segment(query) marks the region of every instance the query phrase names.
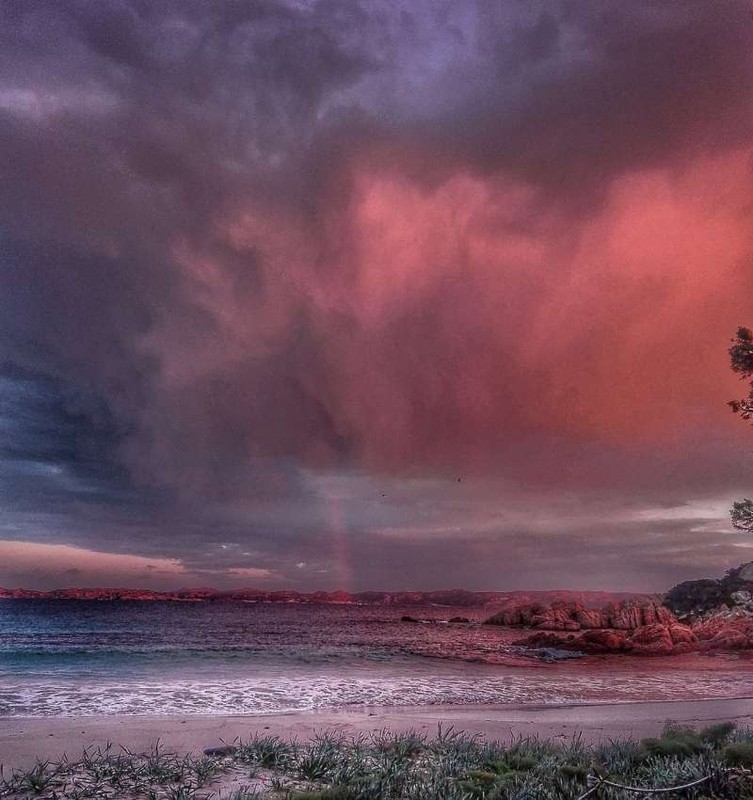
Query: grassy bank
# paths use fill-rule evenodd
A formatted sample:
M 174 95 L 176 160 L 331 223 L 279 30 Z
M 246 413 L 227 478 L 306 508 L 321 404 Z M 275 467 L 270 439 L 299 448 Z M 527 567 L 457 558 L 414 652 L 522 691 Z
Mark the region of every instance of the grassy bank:
M 268 797 L 283 800 L 432 800 L 439 797 L 448 800 L 573 800 L 593 789 L 589 797 L 614 800 L 642 796 L 611 784 L 654 789 L 690 784 L 695 785 L 664 797 L 753 799 L 753 730 L 736 730 L 731 723 L 700 730 L 668 725 L 659 739 L 613 741 L 606 745 L 588 746 L 576 738 L 565 745 L 527 737 L 507 746 L 441 728 L 433 739 L 414 733 L 393 734 L 387 731 L 351 739 L 324 733 L 305 743 L 285 741 L 277 737 L 260 737 L 214 750 L 200 757 L 171 754 L 159 748 L 139 754 L 109 746 L 85 753 L 81 759 L 39 763 L 33 769 L 4 776 L 0 782 L 0 797 L 11 799 L 145 798 L 152 800 L 249 800 Z

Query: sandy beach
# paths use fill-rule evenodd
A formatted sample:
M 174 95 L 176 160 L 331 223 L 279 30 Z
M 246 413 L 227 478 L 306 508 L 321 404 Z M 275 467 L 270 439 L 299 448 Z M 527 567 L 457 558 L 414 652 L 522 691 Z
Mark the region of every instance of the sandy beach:
M 256 733 L 305 740 L 318 731 L 339 730 L 349 735 L 389 728 L 395 732 L 412 729 L 432 735 L 440 725 L 502 741 L 522 735 L 567 739 L 579 733 L 589 742 L 629 736 L 638 738 L 657 734 L 668 720 L 701 727 L 724 720 L 734 720 L 741 726 L 753 726 L 753 697 L 666 702 L 642 702 L 556 706 L 524 706 L 398 707 L 267 715 L 160 717 L 134 716 L 100 716 L 44 718 L 0 717 L 0 761 L 6 771 L 32 766 L 37 759 L 77 758 L 83 749 L 112 743 L 134 751 L 148 750 L 159 741 L 165 748 L 178 752 L 198 752 L 205 748 L 252 737 Z

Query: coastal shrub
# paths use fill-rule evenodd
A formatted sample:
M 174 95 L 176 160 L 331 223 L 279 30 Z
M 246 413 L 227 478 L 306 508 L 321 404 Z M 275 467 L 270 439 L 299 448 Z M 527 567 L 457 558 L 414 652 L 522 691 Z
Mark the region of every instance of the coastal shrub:
M 525 774 L 515 771 L 503 773 L 490 772 L 483 770 L 472 770 L 460 781 L 456 785 L 461 792 L 463 798 L 479 798 L 479 800 L 501 800 L 508 797 L 511 792 L 521 786 L 526 779 Z
M 420 735 L 413 732 L 407 732 L 394 735 L 384 746 L 384 749 L 398 758 L 412 758 L 422 752 L 425 746 L 425 736 Z
M 59 785 L 60 781 L 60 770 L 58 765 L 49 761 L 37 761 L 37 763 L 27 772 L 19 776 L 19 780 L 14 787 L 18 792 L 28 791 L 36 794 L 40 794 Z
M 736 723 L 732 722 L 723 722 L 703 728 L 700 732 L 700 737 L 704 742 L 708 743 L 714 747 L 718 747 L 726 743 L 730 738 L 736 729 Z
M 753 742 L 753 728 L 743 728 L 741 729 L 737 728 L 732 737 L 731 737 L 733 741 L 740 742 Z
M 679 618 L 692 614 L 699 614 L 713 609 L 728 599 L 728 595 L 719 581 L 712 579 L 701 579 L 682 582 L 671 588 L 665 595 L 663 599 L 663 605 L 668 608 Z
M 737 742 L 728 745 L 723 749 L 722 756 L 725 764 L 730 767 L 740 767 L 748 769 L 753 769 L 753 742 Z
M 713 725 L 699 732 L 686 727 L 668 726 L 656 739 L 615 741 L 592 746 L 577 738 L 562 744 L 533 737 L 518 739 L 508 747 L 447 729 L 436 739 L 412 732 L 397 735 L 386 731 L 372 737 L 346 738 L 339 734 L 323 734 L 306 743 L 289 743 L 274 737 L 258 737 L 233 747 L 220 757 L 182 757 L 158 747 L 146 755 L 114 751 L 111 747 L 87 752 L 78 762 L 40 762 L 28 771 L 0 777 L 1 800 L 90 800 L 97 797 L 112 800 L 318 800 L 530 800 L 572 800 L 583 795 L 591 772 L 619 783 L 645 790 L 668 788 L 703 778 L 705 782 L 683 793 L 690 800 L 753 800 L 753 781 L 744 770 L 753 768 L 753 731 Z M 215 779 L 235 778 L 247 768 L 258 769 L 255 786 L 225 789 Z M 622 790 L 604 787 L 598 791 L 600 800 L 626 800 L 633 795 Z M 258 767 L 260 760 L 274 766 Z
M 274 775 L 270 778 L 269 785 L 273 792 L 278 793 L 282 793 L 286 791 L 288 787 L 289 783 L 285 778 L 279 775 Z
M 673 757 L 690 756 L 703 752 L 706 746 L 700 735 L 691 728 L 669 724 L 664 729 L 660 738 L 646 738 L 641 740 L 638 757 L 653 756 Z
M 593 755 L 597 762 L 602 765 L 609 764 L 611 769 L 616 772 L 622 774 L 631 769 L 642 752 L 639 743 L 633 739 L 611 740 L 607 743 L 597 745 L 593 750 Z
M 532 770 L 539 764 L 539 760 L 534 755 L 526 755 L 516 751 L 509 751 L 505 756 L 502 762 L 506 765 L 507 771 L 515 771 L 524 772 Z
M 316 781 L 324 779 L 330 771 L 333 765 L 328 753 L 322 752 L 312 752 L 307 754 L 298 762 L 297 772 L 300 777 L 306 780 L 312 781 Z
M 165 790 L 165 800 L 196 800 L 196 796 L 198 787 L 188 784 L 170 787 Z
M 475 769 L 469 771 L 467 774 L 467 779 L 474 782 L 484 784 L 490 784 L 495 782 L 499 774 L 496 770 L 494 772 L 486 770 Z
M 485 770 L 475 769 L 470 771 L 458 782 L 458 786 L 471 798 L 480 798 L 487 797 L 497 782 L 498 776 L 497 772 L 492 772 Z
M 570 764 L 566 763 L 559 766 L 558 769 L 559 774 L 566 778 L 567 778 L 584 782 L 590 770 L 586 766 Z
M 330 787 L 321 790 L 305 791 L 296 791 L 290 792 L 287 796 L 288 800 L 353 800 L 354 795 L 347 787 Z
M 281 770 L 285 769 L 295 761 L 298 747 L 296 742 L 286 742 L 276 736 L 269 736 L 265 737 L 255 736 L 252 740 L 239 746 L 234 756 L 239 760 L 262 768 Z
M 695 729 L 690 726 L 678 724 L 673 722 L 667 722 L 662 731 L 661 737 L 664 739 L 684 740 L 690 738 L 695 739 L 699 739 L 699 734 Z
M 697 751 L 692 742 L 684 741 L 680 739 L 649 738 L 641 739 L 639 756 L 645 757 L 650 756 L 663 756 L 667 757 L 686 756 L 691 755 Z

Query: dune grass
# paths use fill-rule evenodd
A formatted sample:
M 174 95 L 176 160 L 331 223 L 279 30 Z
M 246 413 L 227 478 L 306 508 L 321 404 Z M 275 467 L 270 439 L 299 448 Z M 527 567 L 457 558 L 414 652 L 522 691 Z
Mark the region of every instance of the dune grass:
M 4 775 L 0 781 L 0 798 L 11 800 L 82 800 L 89 798 L 168 800 L 258 800 L 265 798 L 284 800 L 506 800 L 576 800 L 600 779 L 636 787 L 655 788 L 670 787 L 706 778 L 700 785 L 664 797 L 728 800 L 753 800 L 753 730 L 736 730 L 732 723 L 698 730 L 668 724 L 660 737 L 638 741 L 624 740 L 589 747 L 579 737 L 563 744 L 535 738 L 522 738 L 504 745 L 442 727 L 433 738 L 413 732 L 396 734 L 388 731 L 351 738 L 325 732 L 304 743 L 259 735 L 200 756 L 179 756 L 157 747 L 148 753 L 135 753 L 109 746 L 85 753 L 79 761 L 40 762 L 31 770 Z M 619 800 L 641 796 L 603 783 L 590 797 L 606 800 Z

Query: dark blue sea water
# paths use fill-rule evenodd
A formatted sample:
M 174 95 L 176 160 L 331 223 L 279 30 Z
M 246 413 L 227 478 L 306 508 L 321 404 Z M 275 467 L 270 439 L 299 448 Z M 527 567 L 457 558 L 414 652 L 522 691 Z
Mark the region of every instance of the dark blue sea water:
M 510 642 L 518 635 L 492 626 L 445 624 L 455 614 L 483 619 L 490 610 L 282 604 L 245 604 L 0 600 L 0 715 L 187 714 L 269 713 L 330 707 L 441 704 L 560 703 L 753 695 L 753 677 L 749 664 L 699 657 L 681 662 L 588 658 L 576 662 L 545 664 Z M 399 621 L 405 613 L 435 622 L 415 625 Z

